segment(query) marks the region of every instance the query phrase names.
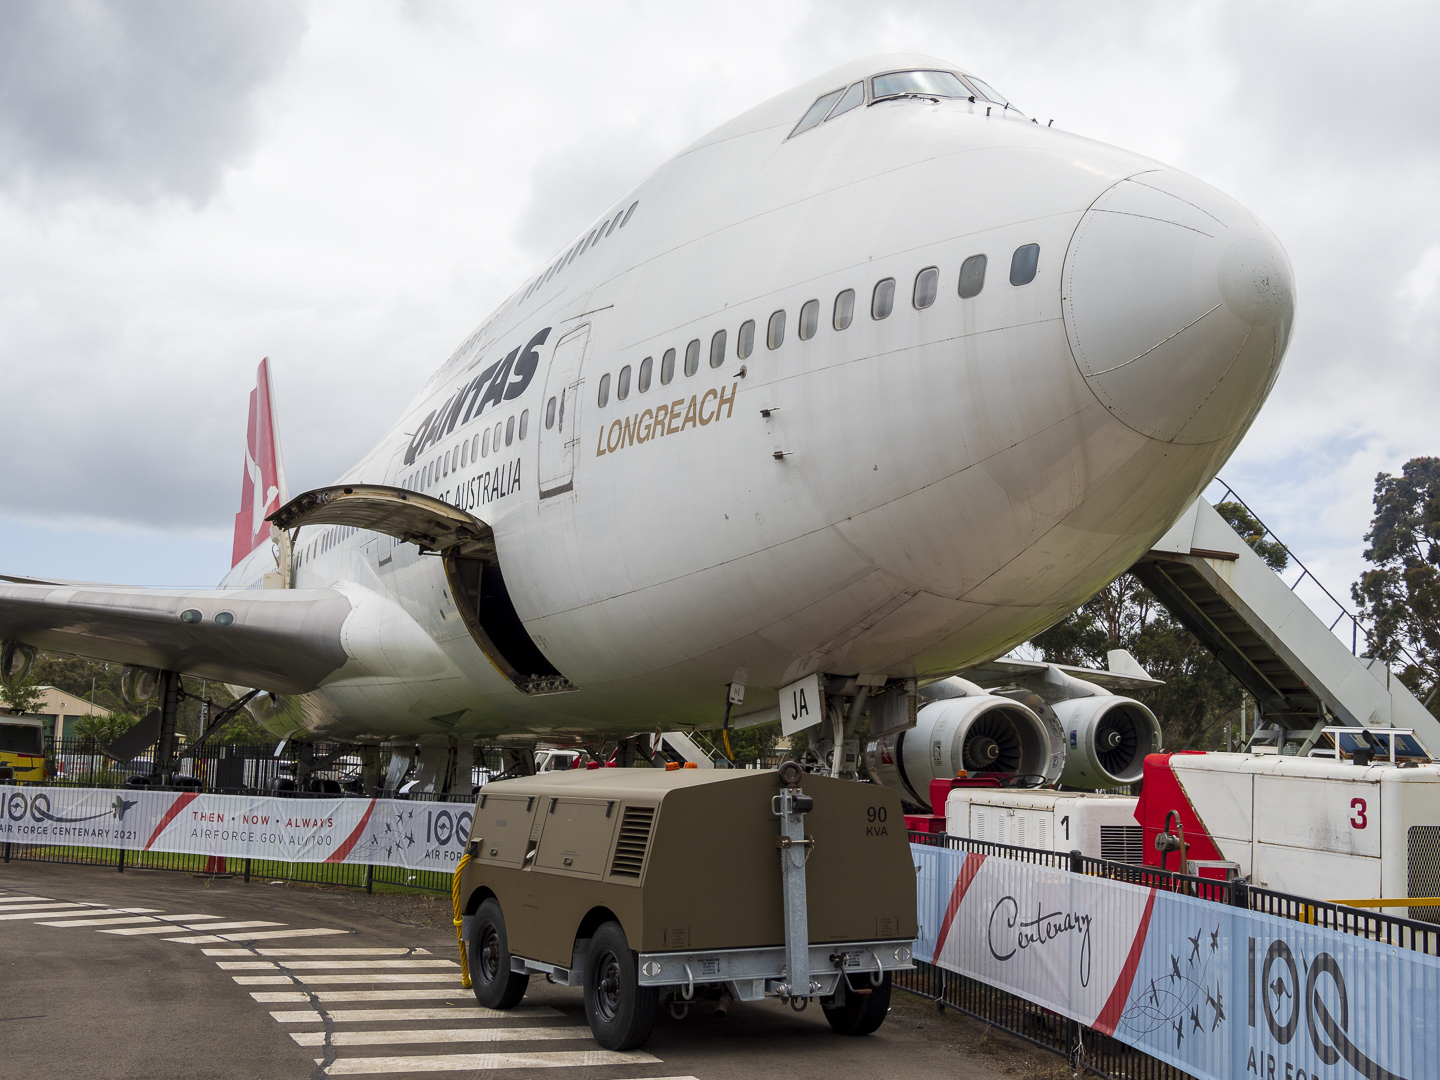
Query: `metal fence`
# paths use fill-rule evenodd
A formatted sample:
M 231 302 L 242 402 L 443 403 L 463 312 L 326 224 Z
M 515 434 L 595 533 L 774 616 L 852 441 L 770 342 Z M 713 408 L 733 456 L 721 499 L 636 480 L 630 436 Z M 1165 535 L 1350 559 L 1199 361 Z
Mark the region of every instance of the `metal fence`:
M 1079 854 L 1032 849 L 939 834 L 911 832 L 911 843 L 944 847 L 1131 883 L 1297 921 L 1431 955 L 1440 955 L 1440 925 L 1267 890 L 1239 881 L 1229 882 L 1191 876 L 1147 866 L 1101 860 Z M 1026 1041 L 1064 1057 L 1076 1067 L 1100 1076 L 1144 1080 L 1189 1080 L 1189 1074 L 1113 1038 L 1009 992 L 916 959 L 916 970 L 896 976 L 896 987 L 989 1023 Z
M 406 779 L 417 773 L 413 743 L 393 744 L 413 760 L 404 774 L 392 780 L 396 786 L 366 789 L 364 760 L 354 746 L 321 743 L 203 744 L 178 748 L 175 774 L 162 783 L 153 778 L 153 747 L 124 762 L 107 756 L 98 742 L 82 735 L 58 739 L 46 737 L 46 785 L 100 788 L 140 785 L 245 795 L 284 793 L 288 797 L 321 796 L 404 797 L 443 801 L 472 801 L 472 787 L 503 771 L 500 747 L 476 747 L 470 781 L 459 794 L 417 790 L 401 793 Z M 385 772 L 393 747 L 381 743 L 379 766 L 382 786 L 387 780 Z M 445 747 L 429 748 L 445 752 Z

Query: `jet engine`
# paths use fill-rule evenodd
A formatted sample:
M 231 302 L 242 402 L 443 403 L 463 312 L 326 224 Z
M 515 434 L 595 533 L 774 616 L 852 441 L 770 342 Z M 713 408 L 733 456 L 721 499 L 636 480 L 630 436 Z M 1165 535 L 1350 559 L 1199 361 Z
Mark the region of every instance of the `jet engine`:
M 31 646 L 13 641 L 5 641 L 0 646 L 0 682 L 22 682 L 27 676 L 37 656 L 37 651 Z
M 931 779 L 952 778 L 962 771 L 973 775 L 987 773 L 1030 775 L 1051 784 L 1056 778 L 1050 767 L 1052 759 L 1048 734 L 1044 723 L 1035 712 L 1014 700 L 988 693 L 963 679 L 948 679 L 941 690 L 955 695 L 931 702 L 919 710 L 915 727 L 903 731 L 886 733 L 869 742 L 866 755 L 869 775 L 880 783 L 899 792 L 906 801 L 929 808 L 929 786 Z
M 154 695 L 159 679 L 159 672 L 153 668 L 140 666 L 124 665 L 119 686 L 122 699 L 132 705 L 142 705 Z
M 1063 725 L 1066 736 L 1067 754 L 1060 782 L 1066 786 L 1082 788 L 1104 788 L 1133 783 L 1142 778 L 1144 757 L 1161 749 L 1161 732 L 1157 718 L 1146 706 L 1133 699 L 1107 694 L 1057 701 L 1052 707 Z

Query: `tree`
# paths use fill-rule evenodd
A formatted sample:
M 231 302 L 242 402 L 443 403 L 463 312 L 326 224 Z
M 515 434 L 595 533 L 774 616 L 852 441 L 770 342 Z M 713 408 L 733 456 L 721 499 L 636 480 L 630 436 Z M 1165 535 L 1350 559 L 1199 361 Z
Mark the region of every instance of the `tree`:
M 1031 640 L 1031 644 L 1047 662 L 1104 668 L 1109 650 L 1126 648 L 1163 686 L 1133 695 L 1150 707 L 1160 722 L 1167 749 L 1220 749 L 1225 724 L 1236 720 L 1244 697 L 1240 684 L 1198 640 L 1159 605 L 1156 597 L 1128 572 L 1106 586 L 1075 613 Z M 1236 501 L 1218 503 L 1215 509 L 1277 573 L 1288 565 L 1289 553 L 1252 514 Z
M 108 715 L 85 715 L 76 722 L 76 733 L 79 737 L 81 750 L 103 749 L 134 725 L 139 718 L 127 712 L 113 712 Z
M 43 702 L 44 694 L 39 683 L 32 674 L 25 678 L 0 681 L 0 700 L 16 713 L 31 713 Z
M 1351 591 L 1361 616 L 1372 624 L 1368 653 L 1400 667 L 1400 679 L 1434 708 L 1440 685 L 1440 457 L 1416 457 L 1405 463 L 1399 476 L 1379 472 L 1375 480 L 1374 513 L 1363 557 L 1374 567 L 1363 572 Z

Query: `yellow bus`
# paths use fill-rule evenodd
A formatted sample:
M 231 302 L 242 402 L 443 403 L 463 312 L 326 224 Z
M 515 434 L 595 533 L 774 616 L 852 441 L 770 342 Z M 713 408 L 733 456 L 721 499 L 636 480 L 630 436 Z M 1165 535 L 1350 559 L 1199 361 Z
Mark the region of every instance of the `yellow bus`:
M 41 718 L 7 714 L 0 716 L 0 767 L 8 766 L 14 770 L 14 780 L 40 782 L 46 779 L 44 744 L 44 726 Z

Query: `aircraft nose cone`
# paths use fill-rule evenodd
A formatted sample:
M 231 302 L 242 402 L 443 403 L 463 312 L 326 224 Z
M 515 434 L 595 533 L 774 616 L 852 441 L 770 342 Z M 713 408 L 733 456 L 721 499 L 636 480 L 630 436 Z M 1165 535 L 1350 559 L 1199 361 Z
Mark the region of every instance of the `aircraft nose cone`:
M 1065 323 L 1074 360 L 1097 398 L 1121 421 L 1145 435 L 1167 443 L 1202 444 L 1230 437 L 1250 423 L 1274 383 L 1289 339 L 1294 315 L 1293 273 L 1279 242 L 1249 211 L 1208 185 L 1178 172 L 1159 170 L 1130 177 L 1107 190 L 1082 217 L 1067 252 L 1063 281 Z

